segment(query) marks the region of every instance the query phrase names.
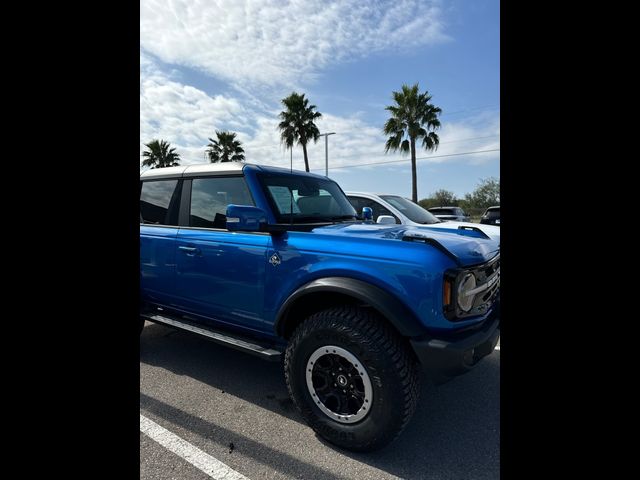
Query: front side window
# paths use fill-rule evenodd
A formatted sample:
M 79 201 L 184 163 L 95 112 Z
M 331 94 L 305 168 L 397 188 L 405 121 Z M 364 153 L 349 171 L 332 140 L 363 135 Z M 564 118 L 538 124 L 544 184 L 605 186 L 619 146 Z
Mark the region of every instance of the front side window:
M 318 223 L 342 220 L 352 220 L 356 217 L 356 213 L 347 198 L 336 183 L 325 179 L 282 174 L 260 174 L 258 177 L 275 214 L 278 223 Z
M 422 224 L 429 224 L 440 223 L 440 220 L 438 219 L 431 213 L 420 206 L 402 197 L 398 196 L 383 195 L 381 198 L 390 204 L 411 220 L 411 221 Z
M 356 211 L 358 215 L 360 215 L 362 210 L 363 204 L 363 198 L 359 197 L 348 196 L 348 199 L 351 204 Z
M 177 203 L 180 189 L 176 188 L 178 184 L 178 179 L 172 180 L 164 180 L 148 181 L 142 182 L 140 197 L 140 211 L 141 223 L 147 224 L 170 225 L 178 225 L 178 214 Z
M 196 178 L 192 182 L 190 213 L 190 226 L 195 227 L 207 228 L 226 229 L 226 208 L 230 204 L 255 206 L 253 200 L 243 177 L 222 177 Z
M 373 215 L 373 220 L 376 221 L 380 215 L 386 215 L 391 216 L 396 220 L 396 224 L 400 223 L 399 219 L 389 210 L 381 204 L 373 200 L 367 198 L 359 197 L 348 197 L 351 203 L 357 211 L 359 217 L 361 217 L 363 207 L 371 207 Z

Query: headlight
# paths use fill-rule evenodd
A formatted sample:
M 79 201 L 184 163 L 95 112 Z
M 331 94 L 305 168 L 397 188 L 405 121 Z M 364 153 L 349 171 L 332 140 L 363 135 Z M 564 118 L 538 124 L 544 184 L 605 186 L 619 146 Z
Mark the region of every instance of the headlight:
M 469 294 L 469 291 L 475 289 L 476 285 L 476 280 L 475 276 L 471 273 L 467 273 L 460 282 L 458 287 L 457 296 L 457 301 L 458 305 L 462 311 L 466 312 L 470 311 L 473 305 L 475 297 L 475 294 Z

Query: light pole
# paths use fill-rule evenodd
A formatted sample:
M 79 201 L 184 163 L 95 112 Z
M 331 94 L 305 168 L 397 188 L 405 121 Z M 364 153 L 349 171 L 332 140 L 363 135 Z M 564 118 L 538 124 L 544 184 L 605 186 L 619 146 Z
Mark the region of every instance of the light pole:
M 329 177 L 328 176 L 328 136 L 334 134 L 336 134 L 336 132 L 327 132 L 329 133 L 325 133 L 318 135 L 320 136 L 324 136 L 325 138 L 325 176 Z

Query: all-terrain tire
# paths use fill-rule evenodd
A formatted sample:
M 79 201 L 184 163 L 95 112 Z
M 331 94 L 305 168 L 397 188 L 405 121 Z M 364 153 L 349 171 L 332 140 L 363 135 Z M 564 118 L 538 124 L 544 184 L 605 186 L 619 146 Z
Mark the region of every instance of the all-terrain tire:
M 293 402 L 307 422 L 317 434 L 334 444 L 353 451 L 371 451 L 383 447 L 398 437 L 414 413 L 419 397 L 419 365 L 407 342 L 374 310 L 354 306 L 341 306 L 315 313 L 302 322 L 293 333 L 286 351 L 284 364 L 286 383 Z M 332 418 L 318 406 L 318 398 L 307 384 L 307 373 L 311 356 L 324 346 L 335 346 L 345 350 L 355 357 L 366 370 L 372 390 L 372 401 L 365 416 L 355 423 L 344 423 Z

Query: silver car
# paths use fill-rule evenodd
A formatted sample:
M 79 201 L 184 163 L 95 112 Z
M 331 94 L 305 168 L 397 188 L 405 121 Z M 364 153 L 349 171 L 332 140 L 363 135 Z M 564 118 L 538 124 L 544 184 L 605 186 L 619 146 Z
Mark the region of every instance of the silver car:
M 399 224 L 417 226 L 428 226 L 432 228 L 456 229 L 460 227 L 475 227 L 494 239 L 500 240 L 500 227 L 491 225 L 454 221 L 441 221 L 424 208 L 401 196 L 390 194 L 377 194 L 362 192 L 345 192 L 349 200 L 357 212 L 361 212 L 363 207 L 370 207 L 373 211 L 373 219 L 376 223 L 385 224 Z
M 431 213 L 437 218 L 444 221 L 453 221 L 468 222 L 472 219 L 464 213 L 465 212 L 459 207 L 450 206 L 452 207 L 434 207 L 426 209 Z

